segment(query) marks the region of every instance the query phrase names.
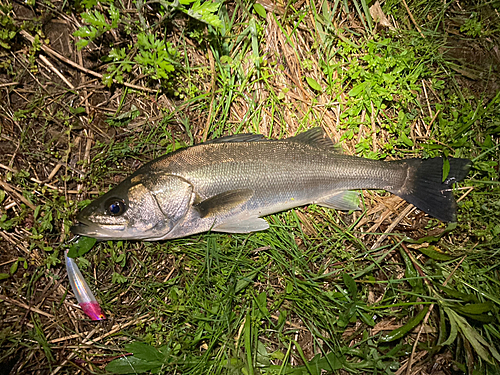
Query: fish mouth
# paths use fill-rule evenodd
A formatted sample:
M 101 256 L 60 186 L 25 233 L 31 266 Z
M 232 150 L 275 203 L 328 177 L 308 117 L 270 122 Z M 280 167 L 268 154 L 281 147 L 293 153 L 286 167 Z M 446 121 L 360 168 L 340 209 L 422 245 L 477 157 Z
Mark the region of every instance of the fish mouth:
M 81 222 L 78 222 L 71 226 L 70 230 L 73 234 L 78 235 L 85 235 L 90 232 L 91 232 L 91 230 L 90 226 Z
M 71 232 L 76 235 L 86 236 L 101 239 L 122 239 L 120 235 L 125 229 L 125 225 L 117 225 L 115 224 L 111 225 L 97 224 L 90 222 L 87 223 L 82 221 L 79 221 L 73 225 L 70 229 Z

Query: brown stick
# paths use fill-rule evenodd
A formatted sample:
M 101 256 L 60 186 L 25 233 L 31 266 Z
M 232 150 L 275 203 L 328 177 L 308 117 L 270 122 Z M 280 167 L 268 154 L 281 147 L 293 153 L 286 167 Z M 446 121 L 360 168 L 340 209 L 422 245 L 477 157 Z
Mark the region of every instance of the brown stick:
M 371 248 L 372 250 L 375 249 L 380 246 L 380 245 L 388 236 L 388 235 L 401 221 L 407 215 L 413 210 L 416 208 L 413 205 L 409 204 L 408 205 L 399 215 L 392 224 L 388 227 L 384 233 Z
M 15 195 L 15 196 L 33 210 L 37 209 L 36 208 L 36 206 L 34 205 L 29 201 L 21 194 L 19 193 L 6 182 L 0 180 L 0 186 L 4 189 Z
M 95 72 L 80 65 L 68 59 L 60 54 L 49 47 L 42 44 L 41 49 L 47 53 L 69 65 L 77 69 L 95 77 L 102 79 L 102 74 Z M 124 86 L 140 91 L 144 91 L 152 93 L 156 93 L 156 90 L 150 89 L 145 87 L 132 84 L 128 83 L 123 83 Z M 34 38 L 27 32 L 25 30 L 21 30 L 20 33 L 23 37 L 32 43 L 34 42 Z M 117 83 L 115 80 L 113 82 Z
M 6 83 L 0 84 L 0 88 L 11 86 L 14 86 L 18 84 L 20 82 L 9 82 L 11 83 Z
M 2 300 L 7 303 L 21 307 L 28 310 L 28 311 L 32 311 L 45 316 L 49 318 L 54 319 L 54 316 L 41 310 L 36 308 L 36 307 L 29 306 L 25 304 L 15 300 L 3 295 L 0 295 L 0 300 Z
M 60 77 L 68 87 L 72 90 L 75 88 L 71 82 L 52 64 L 44 55 L 39 55 L 40 59 L 47 65 L 49 69 L 53 71 L 56 75 Z
M 410 18 L 418 31 L 423 38 L 425 38 L 425 37 L 415 20 L 405 0 L 402 0 L 405 7 L 408 13 Z

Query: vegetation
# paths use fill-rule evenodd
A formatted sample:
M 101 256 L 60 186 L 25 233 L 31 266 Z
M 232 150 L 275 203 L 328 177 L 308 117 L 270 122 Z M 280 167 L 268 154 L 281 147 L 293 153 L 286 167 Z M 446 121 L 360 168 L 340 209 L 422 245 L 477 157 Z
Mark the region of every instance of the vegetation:
M 500 20 L 498 3 L 488 1 L 464 2 L 386 0 L 381 3 L 364 1 L 223 2 L 202 0 L 113 2 L 109 0 L 0 2 L 0 363 L 1 373 L 60 373 L 318 374 L 323 373 L 346 374 L 497 373 L 500 362 L 499 279 L 500 189 L 498 176 L 500 119 Z M 101 242 L 74 255 L 109 319 L 92 323 L 84 315 L 70 292 L 62 259 L 72 236 L 69 230 L 76 212 L 145 162 L 175 149 L 233 133 L 256 132 L 275 138 L 290 136 L 319 125 L 349 153 L 372 158 L 392 158 L 446 156 L 472 158 L 474 166 L 467 180 L 455 188 L 459 207 L 458 223 L 446 225 L 415 210 L 395 196 L 380 191 L 363 191 L 363 212 L 342 213 L 313 205 L 269 216 L 270 230 L 247 235 L 209 233 L 160 243 L 125 241 Z

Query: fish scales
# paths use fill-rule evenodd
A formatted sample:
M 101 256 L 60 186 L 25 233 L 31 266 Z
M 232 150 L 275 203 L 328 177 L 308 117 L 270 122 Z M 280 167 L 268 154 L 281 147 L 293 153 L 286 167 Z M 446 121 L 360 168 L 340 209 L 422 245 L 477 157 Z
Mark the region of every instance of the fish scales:
M 183 152 L 164 157 L 151 165 L 151 170 L 161 173 L 171 173 L 181 176 L 192 183 L 196 188 L 198 193 L 205 198 L 230 190 L 250 187 L 255 190 L 255 198 L 267 198 L 269 195 L 313 201 L 335 191 L 364 188 L 389 190 L 402 185 L 407 173 L 407 166 L 403 163 L 394 164 L 327 152 L 310 146 L 296 143 L 276 141 L 272 142 L 224 143 L 193 147 Z

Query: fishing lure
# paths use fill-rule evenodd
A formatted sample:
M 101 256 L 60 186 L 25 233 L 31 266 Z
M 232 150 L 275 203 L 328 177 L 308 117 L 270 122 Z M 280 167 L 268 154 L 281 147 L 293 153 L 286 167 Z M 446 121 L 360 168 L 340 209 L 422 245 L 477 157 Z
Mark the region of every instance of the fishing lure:
M 102 311 L 100 306 L 92 292 L 88 284 L 81 273 L 74 259 L 68 256 L 68 250 L 65 251 L 65 259 L 68 278 L 74 294 L 80 306 L 86 315 L 90 317 L 91 320 L 96 321 L 105 319 L 105 315 Z

